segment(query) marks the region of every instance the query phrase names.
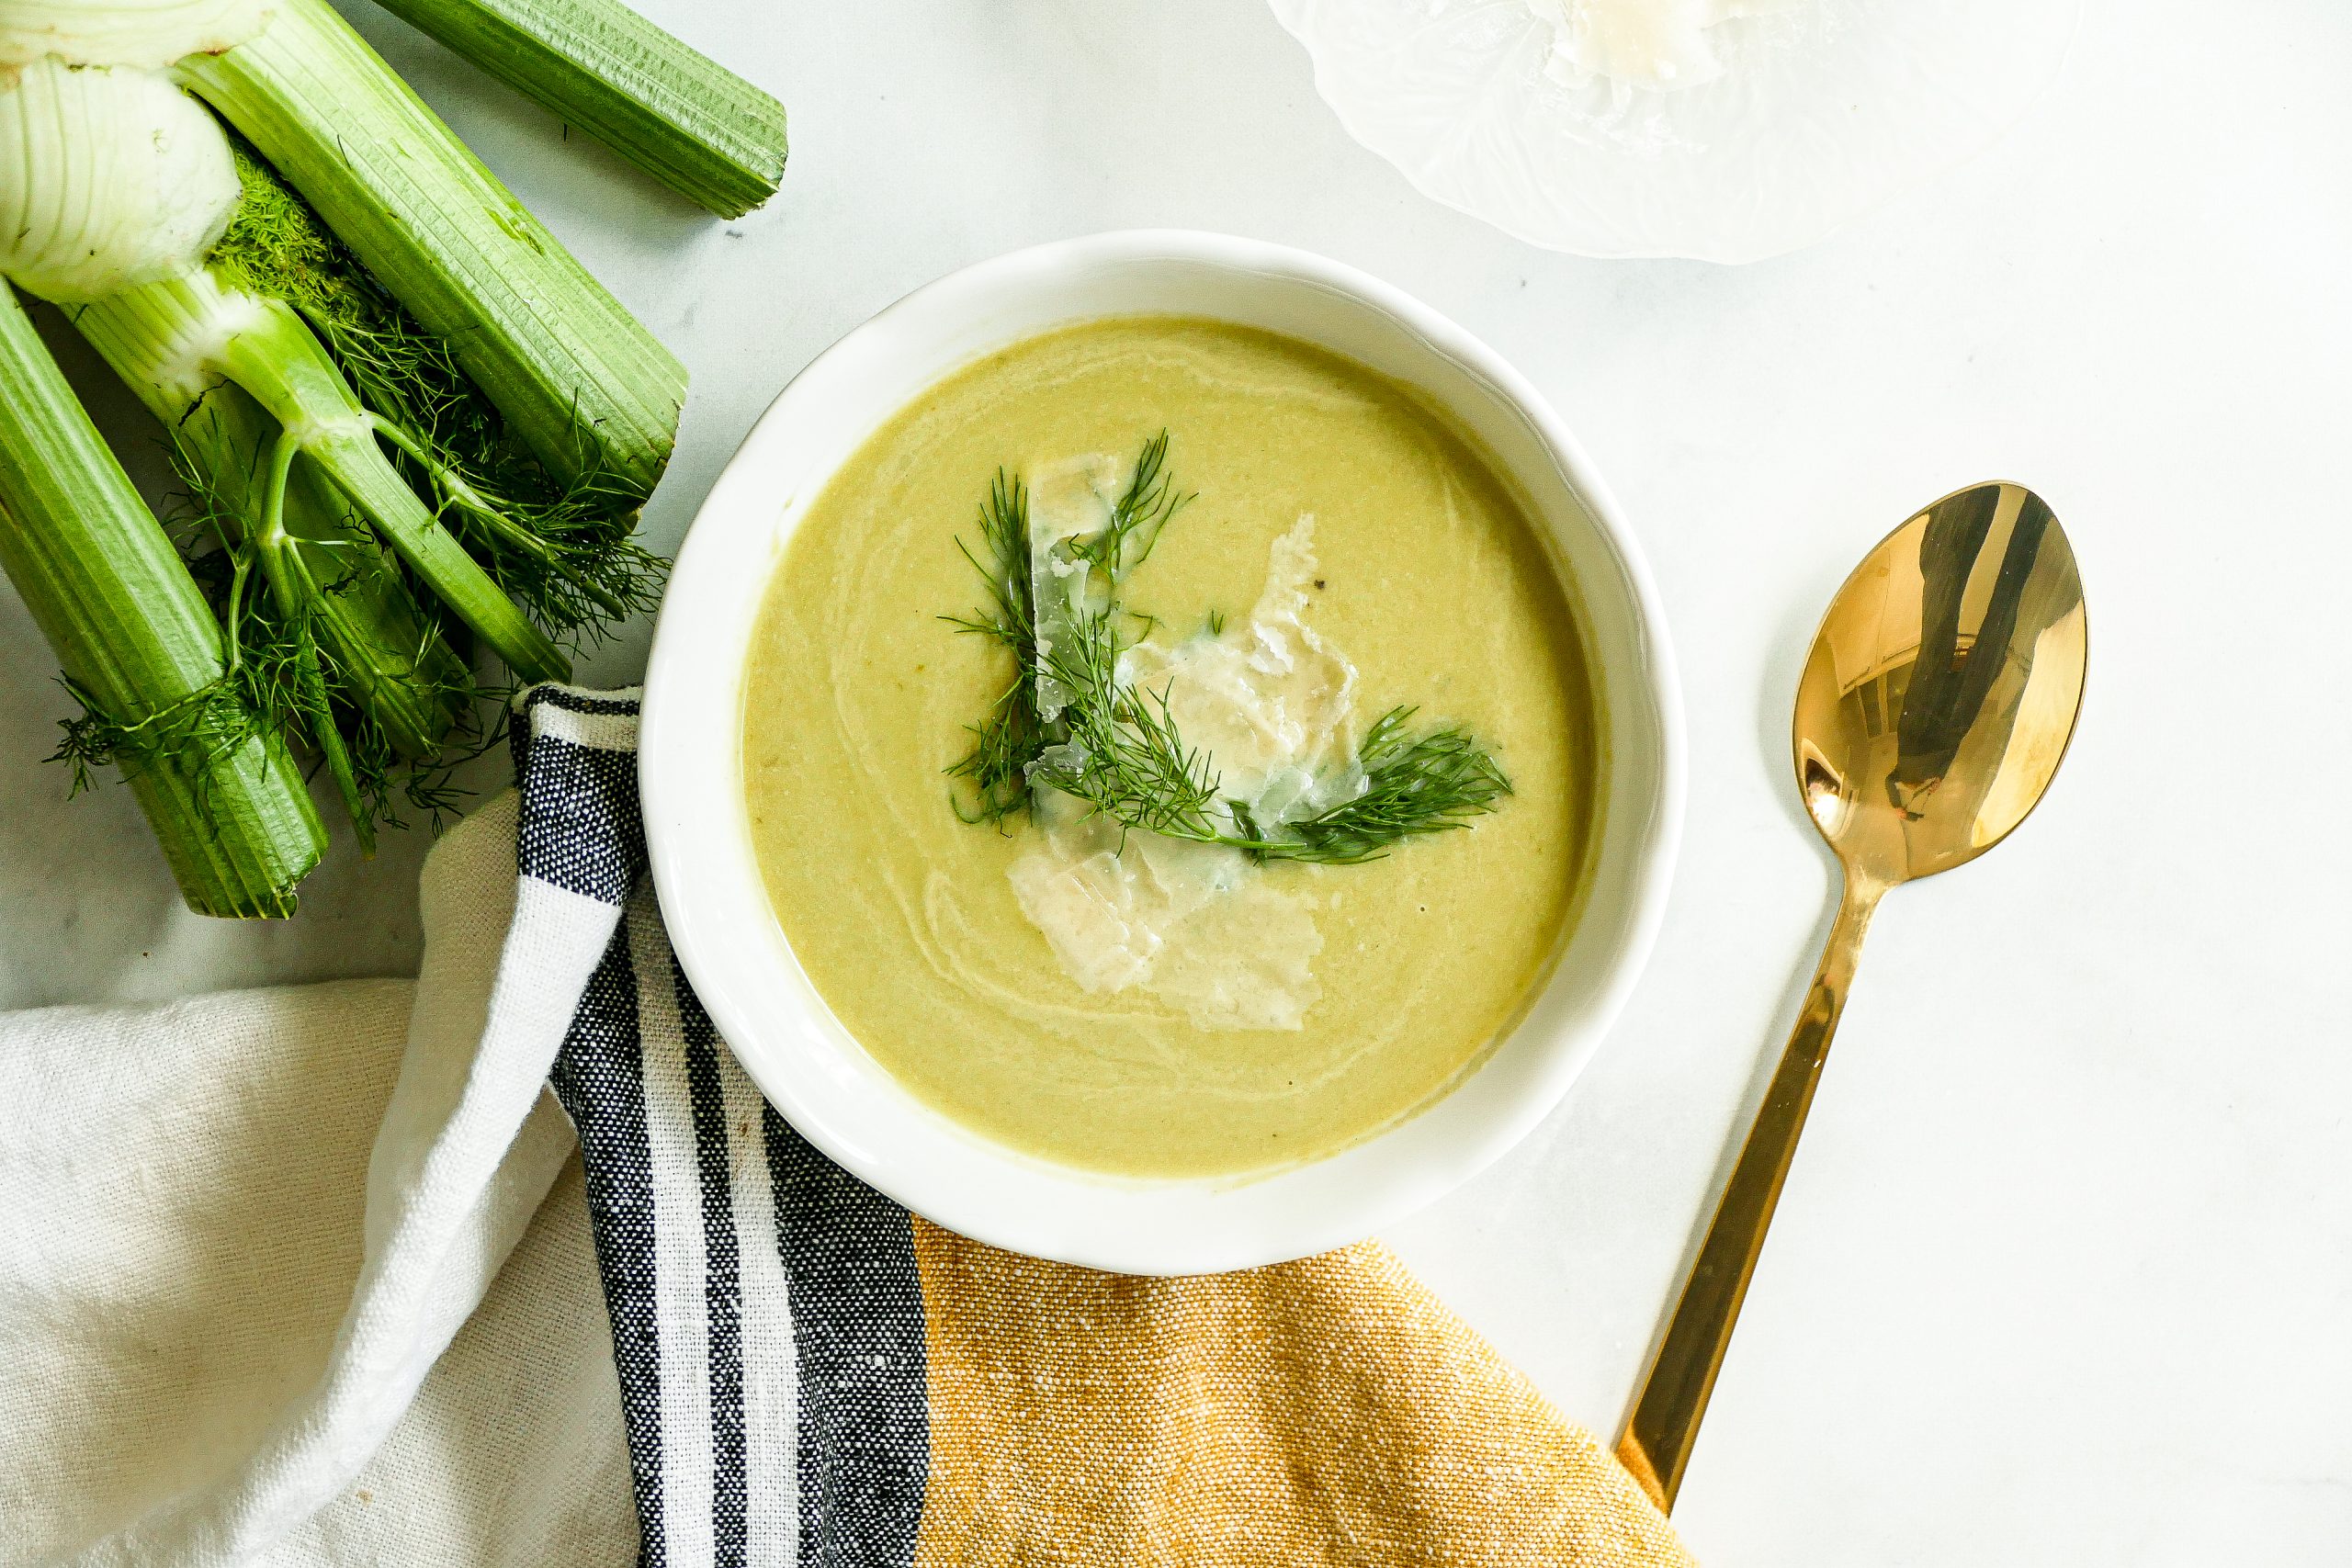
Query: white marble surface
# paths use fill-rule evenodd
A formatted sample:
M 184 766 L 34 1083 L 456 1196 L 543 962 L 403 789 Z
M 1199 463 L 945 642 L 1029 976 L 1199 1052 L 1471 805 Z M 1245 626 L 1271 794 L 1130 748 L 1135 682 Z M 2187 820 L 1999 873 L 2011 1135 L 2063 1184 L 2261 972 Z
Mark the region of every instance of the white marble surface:
M 1898 895 L 1885 908 L 1677 1517 L 1711 1565 L 2339 1564 L 2352 1556 L 2352 1189 L 2345 1122 L 2352 1095 L 2351 708 L 2342 677 L 2352 556 L 2339 460 L 2352 446 L 2351 10 L 2332 0 L 2231 6 L 2228 53 L 2191 0 L 2095 0 L 2059 90 L 1994 152 L 1809 253 L 1746 269 L 1549 256 L 1427 204 L 1337 129 L 1261 0 L 646 1 L 648 9 L 786 98 L 798 143 L 784 198 L 739 224 L 707 223 L 354 0 L 362 22 L 484 155 L 691 364 L 695 384 L 679 457 L 648 518 L 655 544 L 673 545 L 730 447 L 783 379 L 835 336 L 905 290 L 963 263 L 1046 238 L 1146 223 L 1212 227 L 1317 248 L 1413 290 L 1513 355 L 1581 432 L 1650 551 L 1678 636 L 1690 712 L 1692 810 L 1670 921 L 1632 1010 L 1566 1108 L 1514 1157 L 1393 1238 L 1415 1265 L 1576 1416 L 1612 1430 L 1702 1214 L 1784 1033 L 1829 906 L 1828 862 L 1794 808 L 1784 760 L 1787 700 L 1815 615 L 1858 554 L 1917 503 L 1976 478 L 2020 478 L 2052 499 L 2081 553 L 2095 633 L 2088 706 L 2074 753 L 2041 812 L 1996 857 Z M 302 919 L 278 930 L 213 924 L 182 914 L 121 792 L 64 803 L 61 771 L 39 765 L 63 701 L 19 605 L 0 590 L 0 1004 L 101 1000 L 412 965 L 416 836 L 313 882 Z M 642 667 L 643 629 L 589 662 L 590 679 L 623 682 Z M 153 441 L 123 410 L 111 423 L 137 449 Z

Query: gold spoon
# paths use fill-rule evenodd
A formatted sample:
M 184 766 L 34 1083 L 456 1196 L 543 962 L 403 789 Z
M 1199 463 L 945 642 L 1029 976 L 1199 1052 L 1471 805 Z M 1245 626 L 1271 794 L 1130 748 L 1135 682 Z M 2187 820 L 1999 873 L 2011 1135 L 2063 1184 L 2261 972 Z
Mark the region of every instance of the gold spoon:
M 1803 1010 L 1717 1210 L 1616 1452 L 1662 1509 L 1674 1501 L 1849 992 L 1860 947 L 1876 905 L 1889 887 L 1966 863 L 2001 840 L 2032 810 L 2060 765 L 2078 714 L 2087 657 L 2085 607 L 2073 548 L 2045 502 L 2020 485 L 1986 482 L 1937 501 L 1883 540 L 1848 578 L 1824 618 L 1801 680 L 1792 727 L 1796 776 L 1808 813 L 1843 865 L 1844 896 Z

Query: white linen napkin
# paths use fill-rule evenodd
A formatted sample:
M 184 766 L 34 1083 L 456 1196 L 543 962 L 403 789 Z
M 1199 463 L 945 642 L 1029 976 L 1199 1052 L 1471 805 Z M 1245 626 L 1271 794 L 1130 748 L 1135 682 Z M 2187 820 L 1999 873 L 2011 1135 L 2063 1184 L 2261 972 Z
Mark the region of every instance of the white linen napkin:
M 421 881 L 425 953 L 418 981 L 362 981 L 232 993 L 137 1010 L 53 1009 L 0 1018 L 0 1564 L 630 1564 L 639 1546 L 610 1337 L 589 1237 L 575 1137 L 546 1079 L 580 993 L 620 919 L 619 904 L 515 873 L 517 802 L 512 792 L 487 802 L 435 848 Z M 561 713 L 557 726 L 594 728 L 595 716 Z
M 61 1009 L 0 1019 L 0 1056 L 20 1071 L 0 1105 L 0 1190 L 17 1196 L 0 1228 L 0 1538 L 5 1568 L 223 1568 L 249 1564 L 640 1564 L 644 1568 L 906 1568 L 925 1498 L 927 1392 L 909 1214 L 823 1158 L 765 1104 L 701 1011 L 671 952 L 648 877 L 636 783 L 637 694 L 537 685 L 519 696 L 511 730 L 519 780 L 435 847 L 422 882 L 426 948 L 420 978 L 245 992 L 130 1011 Z

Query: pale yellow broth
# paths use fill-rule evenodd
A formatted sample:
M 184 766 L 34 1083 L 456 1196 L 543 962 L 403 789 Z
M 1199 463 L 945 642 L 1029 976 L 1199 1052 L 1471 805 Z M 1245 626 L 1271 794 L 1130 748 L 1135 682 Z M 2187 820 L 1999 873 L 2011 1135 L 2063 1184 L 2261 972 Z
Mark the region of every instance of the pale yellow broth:
M 845 1029 L 917 1095 L 964 1126 L 1046 1160 L 1132 1176 L 1235 1174 L 1311 1159 L 1421 1109 L 1465 1074 L 1506 1029 L 1554 958 L 1573 914 L 1596 807 L 1592 686 L 1561 576 L 1517 503 L 1462 438 L 1413 395 L 1362 367 L 1286 338 L 1193 320 L 1119 318 L 1039 336 L 963 368 L 876 432 L 828 485 L 797 529 L 763 609 L 745 687 L 744 784 L 763 876 L 793 952 Z M 1245 614 L 1266 580 L 1269 543 L 1311 512 L 1319 570 L 1307 623 L 1358 666 L 1360 719 L 1409 702 L 1425 720 L 1459 720 L 1495 750 L 1516 791 L 1470 828 L 1408 842 L 1370 865 L 1267 867 L 1316 901 L 1320 995 L 1299 1031 L 1200 1029 L 1140 990 L 1092 996 L 1077 987 L 1015 899 L 1006 870 L 1038 829 L 972 827 L 957 819 L 944 773 L 1012 674 L 1010 656 L 938 618 L 976 609 L 981 585 L 957 549 L 1000 464 L 1017 472 L 1081 453 L 1127 453 L 1165 426 L 1175 480 L 1197 493 L 1125 588 L 1126 605 L 1190 629 L 1214 606 Z

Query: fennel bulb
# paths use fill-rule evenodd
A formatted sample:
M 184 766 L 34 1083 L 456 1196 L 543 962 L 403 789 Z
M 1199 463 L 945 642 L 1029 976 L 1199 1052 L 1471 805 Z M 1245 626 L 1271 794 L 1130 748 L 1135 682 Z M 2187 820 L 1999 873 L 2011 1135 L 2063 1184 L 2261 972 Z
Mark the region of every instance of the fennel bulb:
M 220 237 L 239 197 L 240 186 L 226 140 L 210 114 L 162 74 L 136 67 L 74 66 L 49 56 L 21 67 L 0 96 L 0 271 L 40 296 L 64 302 L 86 301 L 180 273 L 196 265 Z

